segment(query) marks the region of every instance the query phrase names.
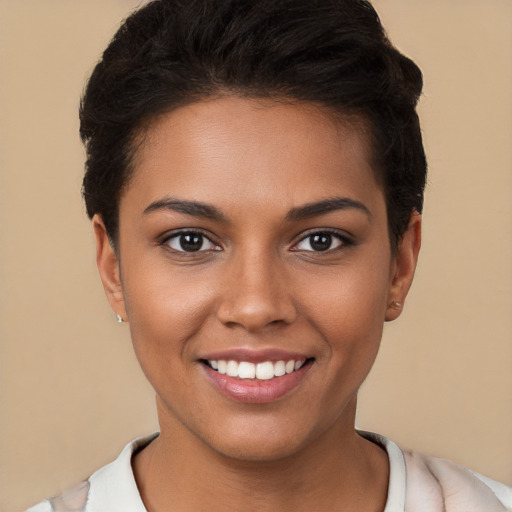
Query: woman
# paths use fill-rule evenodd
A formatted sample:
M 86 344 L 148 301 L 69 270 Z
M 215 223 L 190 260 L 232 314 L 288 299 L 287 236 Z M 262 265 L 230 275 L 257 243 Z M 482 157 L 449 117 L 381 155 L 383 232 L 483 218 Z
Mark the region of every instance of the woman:
M 399 317 L 415 272 L 421 237 L 421 216 L 426 165 L 415 107 L 423 85 L 419 68 L 391 46 L 370 3 L 353 0 L 324 1 L 154 1 L 126 20 L 92 74 L 81 105 L 81 134 L 88 153 L 83 193 L 96 238 L 98 267 L 108 299 L 120 322 L 128 322 L 138 360 L 156 392 L 161 434 L 130 443 L 117 460 L 65 494 L 30 510 L 144 511 L 191 510 L 407 510 L 500 511 L 512 508 L 512 490 L 447 461 L 406 453 L 379 435 L 354 431 L 357 392 L 375 360 L 384 323 Z

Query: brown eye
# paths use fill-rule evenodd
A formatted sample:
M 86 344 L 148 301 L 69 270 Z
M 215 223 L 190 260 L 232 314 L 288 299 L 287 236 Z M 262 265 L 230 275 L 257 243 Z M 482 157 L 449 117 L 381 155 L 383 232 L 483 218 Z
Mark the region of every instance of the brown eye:
M 196 252 L 208 250 L 219 250 L 219 247 L 216 245 L 204 235 L 198 232 L 181 232 L 170 237 L 166 242 L 169 247 L 174 250 L 180 252 Z
M 340 235 L 336 233 L 324 232 L 316 232 L 305 237 L 295 246 L 295 250 L 306 251 L 322 252 L 335 249 L 347 243 L 347 241 Z
M 332 237 L 330 234 L 326 234 L 322 233 L 323 234 L 318 234 L 310 236 L 310 244 L 313 250 L 318 251 L 323 251 L 327 250 L 331 247 L 332 241 Z

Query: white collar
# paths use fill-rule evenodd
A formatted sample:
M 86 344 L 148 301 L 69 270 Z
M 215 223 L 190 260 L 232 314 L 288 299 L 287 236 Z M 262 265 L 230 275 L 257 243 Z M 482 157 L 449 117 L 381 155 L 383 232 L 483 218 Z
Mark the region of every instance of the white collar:
M 142 500 L 136 484 L 132 468 L 131 461 L 133 454 L 158 436 L 158 432 L 151 435 L 138 438 L 126 445 L 117 459 L 94 473 L 89 479 L 91 485 L 87 503 L 86 510 L 97 511 L 103 510 L 111 512 L 147 512 Z
M 396 444 L 383 436 L 375 433 L 365 431 L 357 430 L 359 435 L 380 446 L 387 452 L 389 463 L 389 475 L 388 492 L 386 506 L 383 512 L 404 512 L 405 508 L 406 478 L 406 466 L 403 452 Z
M 148 444 L 157 437 L 157 433 L 148 436 L 137 438 L 126 446 L 116 460 L 95 472 L 89 479 L 91 485 L 86 510 L 107 510 L 111 512 L 147 512 L 139 493 L 132 470 L 131 461 L 133 454 Z M 384 512 L 403 512 L 405 504 L 406 472 L 404 456 L 401 450 L 396 444 L 382 436 L 374 433 L 358 431 L 358 434 L 384 448 L 388 455 L 390 467 L 390 475 L 388 489 L 388 495 Z

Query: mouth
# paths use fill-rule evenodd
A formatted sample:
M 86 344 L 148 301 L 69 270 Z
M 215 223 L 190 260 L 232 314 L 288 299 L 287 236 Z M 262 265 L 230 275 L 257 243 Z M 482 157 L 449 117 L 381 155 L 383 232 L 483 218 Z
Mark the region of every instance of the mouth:
M 266 381 L 289 374 L 299 370 L 303 365 L 312 360 L 312 358 L 308 359 L 294 359 L 274 361 L 266 361 L 255 363 L 248 361 L 224 360 L 225 359 L 213 360 L 203 360 L 201 361 L 219 374 L 244 380 L 248 379 Z
M 243 359 L 238 360 L 231 358 L 200 359 L 201 364 L 208 379 L 220 393 L 231 401 L 254 404 L 261 404 L 274 402 L 288 395 L 299 387 L 313 365 L 315 359 L 301 356 L 296 358 L 289 358 L 274 360 L 259 360 L 259 362 L 248 361 Z

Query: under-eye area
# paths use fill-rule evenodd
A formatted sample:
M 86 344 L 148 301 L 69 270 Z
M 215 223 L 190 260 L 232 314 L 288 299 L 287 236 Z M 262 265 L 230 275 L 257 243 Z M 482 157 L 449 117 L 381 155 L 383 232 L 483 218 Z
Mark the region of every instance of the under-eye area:
M 236 378 L 243 379 L 268 380 L 289 374 L 309 365 L 314 361 L 314 357 L 305 359 L 296 359 L 273 361 L 265 361 L 257 363 L 253 363 L 248 361 L 222 360 L 201 360 L 202 363 L 221 374 Z

